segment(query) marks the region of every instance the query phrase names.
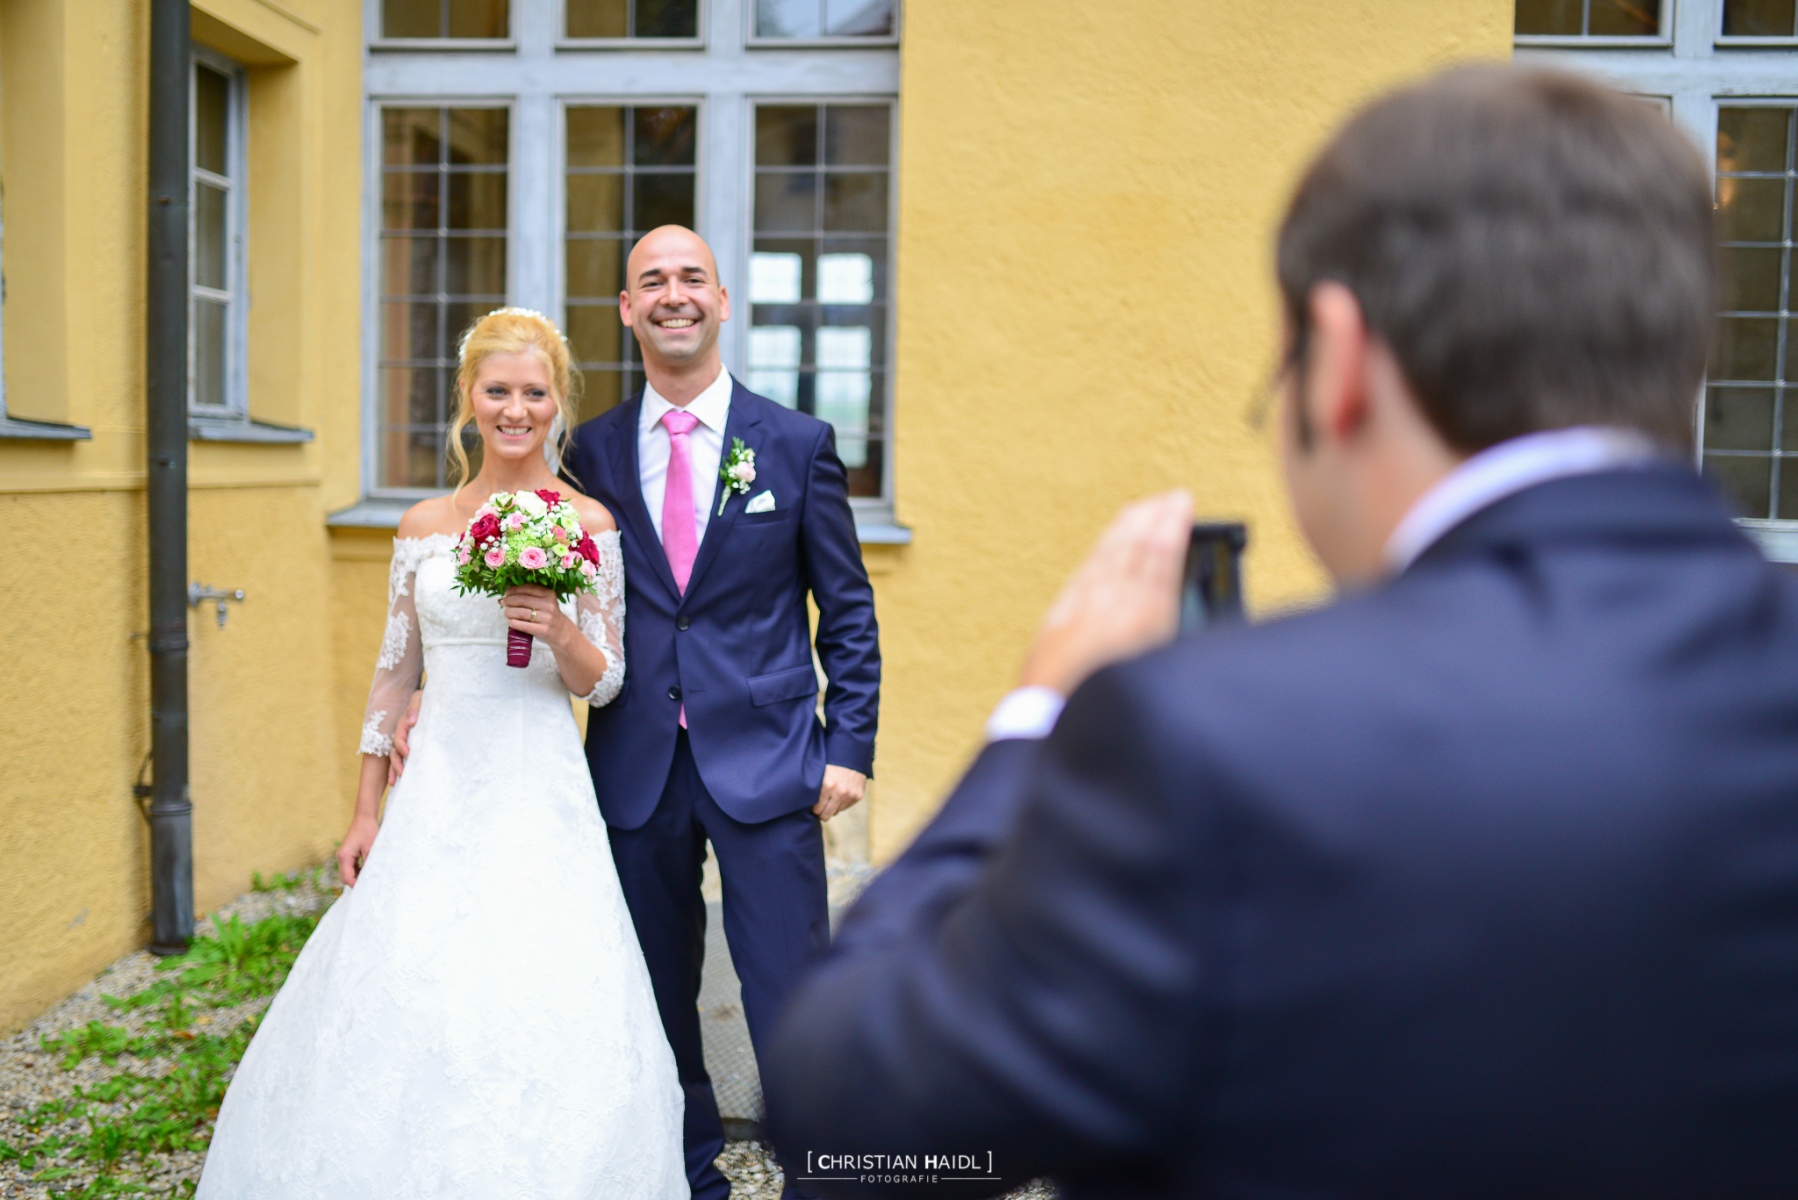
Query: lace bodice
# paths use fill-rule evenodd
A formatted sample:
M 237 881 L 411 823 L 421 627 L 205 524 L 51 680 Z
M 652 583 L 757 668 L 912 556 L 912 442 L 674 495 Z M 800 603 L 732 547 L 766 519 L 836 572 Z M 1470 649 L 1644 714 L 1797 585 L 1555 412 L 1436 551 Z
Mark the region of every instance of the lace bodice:
M 390 755 L 395 729 L 424 676 L 433 647 L 504 645 L 508 627 L 494 597 L 457 594 L 454 585 L 456 535 L 435 534 L 420 538 L 396 538 L 390 574 L 388 615 L 359 745 L 361 754 Z M 622 688 L 625 666 L 623 650 L 624 584 L 620 535 L 612 530 L 594 537 L 600 555 L 595 591 L 563 602 L 562 607 L 588 640 L 606 654 L 607 668 L 584 700 L 600 707 L 612 701 Z M 539 642 L 524 673 L 538 678 L 546 686 L 561 687 L 552 651 Z M 495 650 L 494 661 L 504 671 L 502 651 Z

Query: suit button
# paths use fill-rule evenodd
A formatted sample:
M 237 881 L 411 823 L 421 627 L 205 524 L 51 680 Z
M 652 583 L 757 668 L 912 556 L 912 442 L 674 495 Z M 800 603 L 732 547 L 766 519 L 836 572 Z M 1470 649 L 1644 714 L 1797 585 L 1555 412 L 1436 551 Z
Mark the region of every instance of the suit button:
M 682 692 L 680 687 L 677 685 L 669 687 L 668 692 L 669 699 L 677 702 L 681 700 Z
M 691 622 L 689 618 L 683 616 L 677 619 L 676 626 L 678 631 L 687 631 L 690 627 Z

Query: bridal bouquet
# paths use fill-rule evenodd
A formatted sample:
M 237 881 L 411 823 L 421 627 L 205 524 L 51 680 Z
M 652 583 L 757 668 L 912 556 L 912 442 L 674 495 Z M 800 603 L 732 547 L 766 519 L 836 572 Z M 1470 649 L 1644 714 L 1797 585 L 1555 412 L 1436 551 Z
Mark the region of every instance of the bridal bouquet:
M 495 493 L 475 514 L 457 548 L 456 582 L 459 593 L 501 596 L 512 586 L 539 585 L 553 592 L 558 601 L 573 595 L 594 591 L 599 557 L 597 546 L 581 526 L 575 507 L 554 490 L 543 489 L 533 492 Z M 516 630 L 508 630 L 507 661 L 510 667 L 526 667 L 531 657 L 532 635 Z

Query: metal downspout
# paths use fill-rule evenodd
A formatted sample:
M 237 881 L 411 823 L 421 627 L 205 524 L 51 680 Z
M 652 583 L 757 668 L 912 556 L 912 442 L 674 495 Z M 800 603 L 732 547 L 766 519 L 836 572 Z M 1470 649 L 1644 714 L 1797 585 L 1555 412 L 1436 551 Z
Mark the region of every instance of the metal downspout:
M 190 27 L 189 0 L 151 0 L 150 51 L 148 241 L 146 333 L 147 433 L 146 506 L 148 519 L 152 788 L 148 810 L 151 850 L 153 954 L 167 955 L 185 952 L 194 928 L 188 722 L 187 557 L 187 454 L 189 258 L 189 113 Z

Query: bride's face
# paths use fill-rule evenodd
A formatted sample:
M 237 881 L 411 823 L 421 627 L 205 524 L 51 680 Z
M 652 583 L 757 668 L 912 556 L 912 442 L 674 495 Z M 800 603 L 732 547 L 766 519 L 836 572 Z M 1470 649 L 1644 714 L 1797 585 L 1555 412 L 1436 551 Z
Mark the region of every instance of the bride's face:
M 528 352 L 490 355 L 480 363 L 472 388 L 472 404 L 476 426 L 483 440 L 486 454 L 507 461 L 521 461 L 540 454 L 558 413 L 558 404 L 547 365 L 538 354 Z

